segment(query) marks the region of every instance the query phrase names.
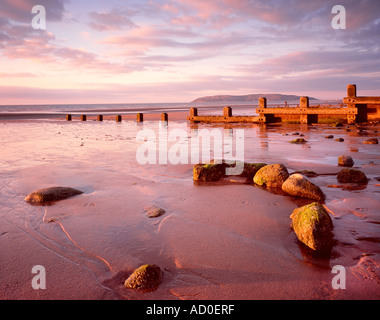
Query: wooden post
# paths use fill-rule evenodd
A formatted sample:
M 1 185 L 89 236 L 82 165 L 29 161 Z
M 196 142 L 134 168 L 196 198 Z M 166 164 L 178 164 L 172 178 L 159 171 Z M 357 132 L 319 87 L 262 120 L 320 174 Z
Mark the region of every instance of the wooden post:
M 260 99 L 259 97 L 259 107 L 260 109 L 265 108 L 267 108 L 267 99 L 265 97 L 261 97 Z
M 348 124 L 354 124 L 356 121 L 356 114 L 352 113 L 349 112 L 347 115 L 347 120 Z M 353 108 L 352 110 L 354 110 Z
M 72 119 L 72 118 L 71 114 L 67 114 L 66 117 L 66 118 L 67 121 L 71 121 Z
M 137 122 L 143 122 L 143 114 L 141 113 L 137 113 Z
M 264 123 L 268 122 L 267 121 L 265 113 L 263 109 L 266 109 L 267 107 L 267 99 L 265 97 L 261 97 L 260 99 L 259 97 L 259 106 L 258 110 L 259 116 L 259 122 Z
M 193 117 L 198 116 L 197 108 L 192 107 L 191 109 L 190 107 L 190 117 Z
M 161 116 L 161 121 L 167 122 L 168 120 L 168 114 L 166 113 L 162 113 Z
M 300 123 L 303 124 L 307 124 L 311 122 L 311 117 L 307 114 L 307 110 L 305 109 L 309 108 L 309 98 L 307 97 L 301 97 L 300 100 Z
M 116 122 L 121 122 L 122 120 L 122 116 L 121 115 L 117 115 L 116 118 Z
M 303 124 L 308 124 L 309 122 L 308 115 L 306 114 L 301 114 L 300 117 L 300 123 Z
M 351 84 L 347 85 L 347 97 L 350 98 L 356 98 L 357 90 L 356 85 L 354 84 Z M 363 110 L 366 109 L 359 105 L 356 105 L 352 103 L 353 104 L 347 104 L 347 106 L 348 110 L 352 109 L 357 108 L 358 112 L 360 109 L 360 113 L 361 115 L 363 114 Z M 355 123 L 357 119 L 357 115 L 355 114 L 348 114 L 347 116 L 347 120 L 349 124 L 351 124 Z M 365 114 L 364 119 L 368 118 L 367 117 Z
M 103 121 L 103 115 L 98 115 L 97 117 L 97 121 Z
M 233 116 L 232 115 L 232 108 L 228 106 L 226 107 L 224 107 L 223 111 L 223 115 L 225 118 Z
M 357 91 L 356 85 L 355 84 L 351 84 L 347 86 L 347 96 L 350 97 L 356 97 Z
M 87 119 L 86 115 L 81 115 L 81 121 L 86 121 Z
M 301 97 L 300 100 L 300 107 L 303 108 L 309 108 L 309 97 Z

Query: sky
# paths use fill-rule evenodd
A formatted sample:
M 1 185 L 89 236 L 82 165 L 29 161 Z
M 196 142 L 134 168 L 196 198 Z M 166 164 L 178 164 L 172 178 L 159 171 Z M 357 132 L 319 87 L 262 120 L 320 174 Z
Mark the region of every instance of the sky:
M 380 0 L 219 0 L 215 1 L 197 0 L 131 0 L 0 0 L 0 104 L 155 103 L 189 102 L 203 96 L 232 94 L 279 93 L 315 97 L 321 99 L 343 99 L 348 84 L 356 84 L 359 96 L 380 95 Z M 32 21 L 41 12 L 31 13 L 35 5 L 44 6 L 46 15 L 45 29 L 34 29 Z M 342 11 L 332 13 L 334 5 L 342 5 L 345 10 L 345 20 Z M 345 29 L 334 29 L 332 23 L 334 19 L 340 25 L 345 22 Z

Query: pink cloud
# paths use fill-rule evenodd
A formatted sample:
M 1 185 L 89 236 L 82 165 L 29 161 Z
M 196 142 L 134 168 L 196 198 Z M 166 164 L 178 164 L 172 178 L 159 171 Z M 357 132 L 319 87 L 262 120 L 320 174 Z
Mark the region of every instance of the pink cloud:
M 0 73 L 1 78 L 11 76 L 8 70 L 15 70 L 14 77 L 29 77 L 17 68 L 17 60 L 22 59 L 43 67 L 47 74 L 59 75 L 61 71 L 67 75 L 72 69 L 73 79 L 78 72 L 105 77 L 109 80 L 113 76 L 140 70 L 139 78 L 146 76 L 145 81 L 151 74 L 146 71 L 157 70 L 179 74 L 193 64 L 195 73 L 207 58 L 211 67 L 220 66 L 220 74 L 173 84 L 161 82 L 132 88 L 122 87 L 118 90 L 100 85 L 93 90 L 84 92 L 92 98 L 98 88 L 106 95 L 106 90 L 119 96 L 124 91 L 139 97 L 136 92 L 151 92 L 153 97 L 164 91 L 167 98 L 170 94 L 186 97 L 196 98 L 204 93 L 234 93 L 252 88 L 266 89 L 279 88 L 290 90 L 297 85 L 307 91 L 312 85 L 317 84 L 322 88 L 343 87 L 349 82 L 355 82 L 353 75 L 363 79 L 379 72 L 378 45 L 380 39 L 379 24 L 380 1 L 366 0 L 341 0 L 347 11 L 347 30 L 336 32 L 331 28 L 331 3 L 319 0 L 312 1 L 296 0 L 245 0 L 195 1 L 179 0 L 149 1 L 112 1 L 104 12 L 97 4 L 73 1 L 59 0 L 41 0 L 36 2 L 46 6 L 48 21 L 60 21 L 52 30 L 65 29 L 71 17 L 75 16 L 75 23 L 68 28 L 72 33 L 67 35 L 61 30 L 55 34 L 42 30 L 31 29 L 31 7 L 35 4 L 35 0 L 2 0 L 0 11 L 0 53 L 3 59 L 15 67 Z M 42 91 L 42 97 L 73 93 L 73 98 L 85 99 L 85 95 L 74 91 Z M 97 31 L 105 31 L 103 39 L 99 41 L 99 32 L 91 31 L 91 36 L 85 42 L 81 36 L 88 35 L 89 27 Z M 260 55 L 267 58 L 260 63 L 255 62 L 254 58 Z M 33 97 L 34 92 L 24 88 L 26 93 Z M 184 78 L 189 79 L 193 74 L 183 74 Z
M 375 65 L 380 65 L 380 57 L 376 52 L 370 53 L 351 51 L 344 52 L 340 51 L 296 51 L 291 53 L 267 59 L 258 63 L 238 65 L 231 69 L 245 75 L 254 74 L 263 79 L 269 80 L 274 78 L 283 79 L 295 78 L 299 81 L 304 81 L 311 78 L 321 78 L 344 76 L 348 77 L 363 76 L 372 73 Z M 363 61 L 359 65 L 357 61 Z
M 135 23 L 128 17 L 128 12 L 113 11 L 111 12 L 100 12 L 102 13 L 94 12 L 90 12 L 89 14 L 91 21 L 87 24 L 92 28 L 99 31 L 116 30 L 126 29 L 136 27 Z
M 31 0 L 2 0 L 0 8 L 0 16 L 6 17 L 11 20 L 30 24 L 32 16 L 31 11 L 33 7 L 38 4 L 44 6 L 46 10 L 46 14 L 50 22 L 51 21 L 59 21 L 63 18 L 63 14 L 65 9 L 64 6 L 67 0 L 37 0 L 39 1 Z

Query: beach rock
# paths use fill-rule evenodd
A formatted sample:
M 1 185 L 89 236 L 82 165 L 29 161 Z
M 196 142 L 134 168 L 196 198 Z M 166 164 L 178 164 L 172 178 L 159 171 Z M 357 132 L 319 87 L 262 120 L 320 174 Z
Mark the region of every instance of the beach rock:
M 304 244 L 313 250 L 318 252 L 327 251 L 333 246 L 333 236 L 332 232 L 333 228 L 333 223 L 331 218 L 321 203 L 315 202 L 314 203 L 295 209 L 292 213 L 290 217 L 292 221 L 292 227 L 299 240 Z
M 348 167 L 352 167 L 354 164 L 354 162 L 351 156 L 343 155 L 338 158 L 338 164 L 339 166 Z
M 146 210 L 146 213 L 147 217 L 151 218 L 155 218 L 160 216 L 164 214 L 165 212 L 166 211 L 162 208 L 154 206 L 152 206 Z
M 376 138 L 371 138 L 362 142 L 364 143 L 362 144 L 378 144 L 378 139 Z
M 217 163 L 209 163 L 207 164 L 198 164 L 193 167 L 193 180 L 196 181 L 206 182 L 213 181 L 217 181 L 224 177 L 225 175 L 225 171 L 226 165 L 222 163 L 221 164 Z
M 296 171 L 292 173 L 295 174 L 301 174 L 306 177 L 311 178 L 319 176 L 316 172 L 308 170 L 303 170 L 299 171 Z
M 267 165 L 266 163 L 244 163 L 244 168 L 242 173 L 240 176 L 248 178 L 246 179 L 252 181 L 253 177 L 254 177 L 258 170 Z
M 321 201 L 325 201 L 325 196 L 321 189 L 308 180 L 303 175 L 299 174 L 292 174 L 282 185 L 282 190 L 289 195 L 314 200 Z
M 325 139 L 333 139 L 334 137 L 334 135 L 329 135 L 325 136 Z
M 162 273 L 160 267 L 153 265 L 147 264 L 140 267 L 133 272 L 124 283 L 124 287 L 131 289 L 144 290 L 151 291 L 156 290 L 162 281 Z
M 72 197 L 83 193 L 82 191 L 68 187 L 50 187 L 52 188 L 41 189 L 34 192 L 28 195 L 25 199 L 26 202 L 38 204 L 44 204 L 42 203 L 57 201 Z
M 280 164 L 274 164 L 270 165 L 267 165 L 258 170 L 255 175 L 253 179 L 254 183 L 261 186 L 272 187 L 277 187 L 281 188 L 283 183 L 289 176 L 288 170 L 287 169 L 284 165 Z
M 303 138 L 297 138 L 297 139 L 290 141 L 290 143 L 297 144 L 303 144 L 308 142 Z
M 336 140 L 334 141 L 340 142 L 344 142 L 344 139 L 342 138 L 338 138 L 333 140 Z
M 337 123 L 332 123 L 331 122 L 330 127 L 343 127 L 343 124 L 339 122 L 335 122 Z
M 354 169 L 343 169 L 338 173 L 337 178 L 340 183 L 360 183 L 358 184 L 366 183 L 368 182 L 368 178 L 366 176 L 362 171 Z

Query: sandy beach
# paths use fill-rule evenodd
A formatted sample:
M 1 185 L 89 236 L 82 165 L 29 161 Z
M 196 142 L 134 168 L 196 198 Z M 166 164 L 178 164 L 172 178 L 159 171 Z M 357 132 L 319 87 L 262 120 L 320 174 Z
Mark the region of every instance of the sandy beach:
M 224 125 L 191 124 L 186 121 L 187 112 L 170 113 L 166 131 L 186 130 L 191 140 L 191 130 L 208 129 L 227 130 L 233 137 L 238 129 L 244 129 L 244 162 L 283 163 L 289 171 L 312 170 L 319 176 L 309 179 L 321 188 L 326 195 L 325 205 L 331 214 L 336 243 L 329 257 L 315 258 L 303 251 L 290 225 L 290 215 L 295 208 L 311 201 L 274 193 L 238 180 L 198 185 L 193 182 L 192 174 L 193 164 L 141 164 L 136 161 L 136 152 L 143 142 L 136 139 L 137 132 L 146 129 L 158 131 L 160 114 L 145 114 L 143 123 L 136 123 L 134 115 L 123 116 L 123 122 L 116 123 L 112 115 L 99 122 L 90 117 L 86 123 L 74 118 L 70 123 L 62 118 L 10 120 L 0 120 L 0 133 L 2 144 L 0 164 L 0 299 L 14 299 L 167 300 L 229 299 L 240 300 L 267 299 L 296 299 L 371 300 L 380 298 L 380 150 L 378 145 L 363 144 L 364 139 L 380 137 L 380 127 L 376 125 L 332 127 L 325 125 L 278 124 L 274 125 Z M 163 282 L 154 292 L 142 292 L 126 289 L 122 284 L 135 268 L 147 263 L 159 265 L 163 273 Z M 84 194 L 47 206 L 32 206 L 23 200 L 32 191 L 51 186 L 66 186 L 80 189 Z M 336 175 L 342 168 L 336 164 L 340 155 L 350 155 L 355 161 L 354 167 L 363 171 L 369 179 L 368 184 L 360 188 L 344 188 L 337 182 Z M 33 278 L 32 267 L 41 264 L 46 270 L 46 289 L 34 290 L 31 284 Z M 342 265 L 346 271 L 346 289 L 334 289 L 331 284 L 333 278 L 332 267 Z M 150 205 L 165 208 L 165 214 L 156 218 L 148 218 L 145 211 Z M 302 145 L 290 144 L 295 132 L 303 135 L 307 143 Z M 345 140 L 324 139 L 328 134 Z

